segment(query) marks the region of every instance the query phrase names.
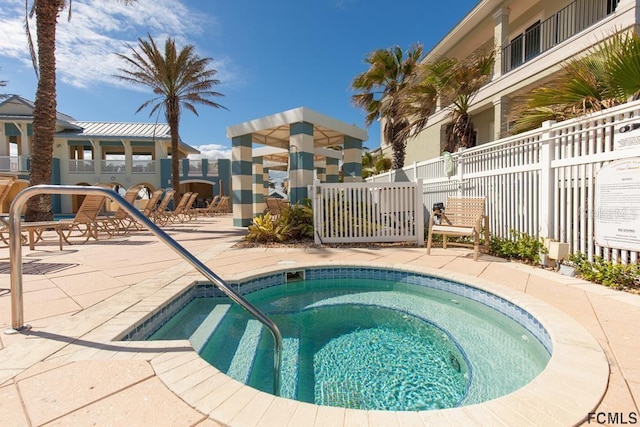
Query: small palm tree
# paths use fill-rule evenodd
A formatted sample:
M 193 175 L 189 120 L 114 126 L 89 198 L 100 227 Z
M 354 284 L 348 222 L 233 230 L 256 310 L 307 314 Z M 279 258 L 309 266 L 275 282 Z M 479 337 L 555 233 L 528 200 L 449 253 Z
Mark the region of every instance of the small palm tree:
M 550 120 L 561 121 L 622 104 L 631 98 L 638 98 L 640 91 L 640 38 L 634 33 L 619 33 L 601 43 L 585 57 L 571 60 L 562 66 L 564 73 L 544 87 L 537 88 L 521 100 L 520 106 L 514 109 L 513 116 L 515 122 L 511 133 L 518 133 L 539 127 L 545 121 Z
M 372 52 L 368 55 L 365 61 L 369 66 L 368 70 L 356 76 L 352 83 L 352 89 L 361 93 L 352 96 L 353 103 L 366 111 L 365 123 L 368 127 L 376 120 L 381 118 L 384 122 L 383 133 L 385 141 L 391 144 L 393 153 L 393 169 L 403 168 L 404 164 L 406 145 L 406 129 L 409 123 L 402 105 L 403 99 L 417 75 L 418 65 L 422 57 L 423 49 L 421 45 L 416 45 L 405 53 L 397 46 L 386 49 L 379 49 Z
M 150 116 L 164 108 L 171 135 L 172 186 L 175 191 L 174 199 L 176 203 L 181 196 L 178 194 L 180 177 L 178 153 L 179 141 L 179 122 L 182 106 L 198 116 L 195 104 L 201 104 L 215 108 L 226 108 L 210 99 L 224 95 L 211 89 L 221 82 L 213 77 L 217 74 L 217 69 L 209 68 L 210 58 L 201 58 L 195 52 L 194 46 L 188 45 L 177 51 L 174 38 L 167 38 L 164 45 L 164 52 L 159 49 L 152 37 L 148 34 L 148 40 L 139 39 L 138 49 L 128 46 L 133 53 L 130 57 L 123 54 L 117 55 L 129 65 L 129 69 L 118 69 L 123 74 L 116 76 L 123 80 L 139 85 L 150 87 L 156 97 L 146 101 L 137 109 L 136 113 L 147 107 L 152 106 Z
M 491 79 L 495 55 L 494 51 L 476 53 L 462 60 L 444 57 L 434 61 L 422 63 L 420 71 L 421 82 L 413 87 L 405 103 L 405 108 L 413 118 L 410 127 L 413 136 L 423 130 L 426 125 L 428 117 L 433 113 L 438 100 L 450 110 L 450 122 L 446 129 L 447 140 L 443 150 L 454 151 L 461 147 L 472 147 L 475 143 L 475 131 L 469 112 L 474 95 Z
M 53 148 L 57 116 L 56 69 L 55 52 L 57 19 L 60 13 L 67 5 L 66 0 L 33 0 L 29 7 L 29 1 L 25 0 L 25 9 L 30 11 L 25 17 L 25 24 L 29 49 L 38 80 L 34 105 L 33 118 L 33 138 L 30 151 L 31 159 L 30 185 L 45 184 L 51 184 Z M 40 221 L 53 219 L 53 214 L 51 210 L 51 197 L 47 195 L 33 196 L 28 200 L 25 215 L 25 221 Z M 32 40 L 28 23 L 28 18 L 36 15 L 37 53 Z M 136 0 L 122 0 L 126 3 L 131 3 Z M 69 7 L 69 20 L 71 17 L 71 7 Z

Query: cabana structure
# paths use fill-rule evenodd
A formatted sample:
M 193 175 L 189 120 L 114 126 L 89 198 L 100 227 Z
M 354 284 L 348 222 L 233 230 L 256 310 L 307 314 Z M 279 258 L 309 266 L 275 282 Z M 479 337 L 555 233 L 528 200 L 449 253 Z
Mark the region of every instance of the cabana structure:
M 226 136 L 232 140 L 232 166 L 233 210 L 234 226 L 245 227 L 250 224 L 255 214 L 260 214 L 264 209 L 264 196 L 267 185 L 265 178 L 269 168 L 286 168 L 289 172 L 289 201 L 294 203 L 308 197 L 307 186 L 312 184 L 315 176 L 322 182 L 338 182 L 339 162 L 343 162 L 343 181 L 348 182 L 361 181 L 361 172 L 362 144 L 367 138 L 366 131 L 304 107 L 301 107 L 258 119 L 228 127 Z M 263 145 L 253 150 L 253 143 Z

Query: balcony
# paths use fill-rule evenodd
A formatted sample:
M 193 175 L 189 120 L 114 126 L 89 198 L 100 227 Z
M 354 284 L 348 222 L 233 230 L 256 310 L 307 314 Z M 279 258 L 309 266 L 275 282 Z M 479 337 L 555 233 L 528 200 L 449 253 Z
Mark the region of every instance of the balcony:
M 518 36 L 502 49 L 502 72 L 506 73 L 516 68 L 546 51 L 554 47 L 603 19 L 614 12 L 620 0 L 576 0 L 545 20 L 537 23 L 526 29 L 524 33 Z
M 102 160 L 101 163 L 103 173 L 120 174 L 125 174 L 125 160 Z
M 95 160 L 75 159 L 70 159 L 69 162 L 69 173 L 74 174 L 76 173 L 80 174 L 80 173 L 84 174 L 88 173 L 90 174 L 94 173 L 95 169 Z
M 28 157 L 18 156 L 0 156 L 0 172 L 29 172 L 28 163 Z
M 132 174 L 155 174 L 156 170 L 156 162 L 152 160 L 132 160 Z

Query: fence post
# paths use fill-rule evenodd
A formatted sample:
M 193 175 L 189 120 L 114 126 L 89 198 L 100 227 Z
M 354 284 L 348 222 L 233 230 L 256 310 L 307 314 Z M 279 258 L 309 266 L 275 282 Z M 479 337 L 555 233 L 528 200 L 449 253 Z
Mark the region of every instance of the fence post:
M 321 198 L 320 180 L 314 180 L 311 187 L 312 201 L 312 207 L 314 218 L 314 243 L 318 245 L 322 244 L 322 241 L 320 237 L 320 233 L 322 232 L 322 227 L 324 223 L 322 207 Z
M 554 208 L 553 204 L 554 196 L 554 188 L 552 164 L 555 142 L 554 137 L 554 133 L 550 128 L 556 121 L 550 120 L 542 123 L 542 129 L 540 155 L 540 184 L 538 212 L 539 224 L 539 237 L 547 238 L 551 238 L 553 233 L 553 216 Z
M 418 246 L 422 246 L 425 244 L 424 239 L 424 213 L 423 190 L 423 180 L 420 178 L 416 179 L 415 200 L 415 225 L 417 236 L 417 242 Z
M 458 150 L 457 167 L 456 166 L 457 171 L 458 189 L 457 193 L 457 197 L 464 197 L 464 181 L 463 183 L 464 176 L 464 159 L 463 161 L 464 148 L 460 147 Z

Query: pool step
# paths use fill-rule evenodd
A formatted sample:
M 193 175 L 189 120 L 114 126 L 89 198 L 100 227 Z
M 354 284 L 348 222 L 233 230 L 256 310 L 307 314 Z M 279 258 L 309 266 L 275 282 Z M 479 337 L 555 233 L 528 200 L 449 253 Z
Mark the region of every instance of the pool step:
M 239 343 L 235 354 L 227 371 L 227 375 L 243 383 L 247 383 L 256 354 L 263 327 L 259 321 L 255 320 L 249 320 L 244 333 Z
M 299 338 L 284 338 L 283 341 L 281 373 L 281 397 L 295 399 L 297 390 L 296 389 L 298 381 L 298 366 L 299 344 Z
M 231 306 L 228 304 L 220 304 L 215 306 L 215 307 L 189 338 L 190 341 L 195 351 L 199 353 L 216 329 L 224 317 Z

